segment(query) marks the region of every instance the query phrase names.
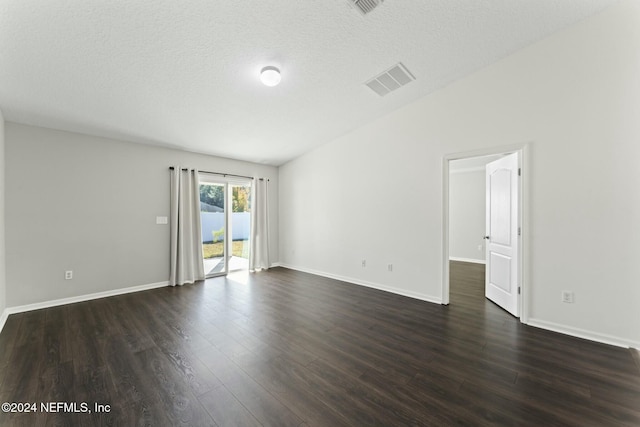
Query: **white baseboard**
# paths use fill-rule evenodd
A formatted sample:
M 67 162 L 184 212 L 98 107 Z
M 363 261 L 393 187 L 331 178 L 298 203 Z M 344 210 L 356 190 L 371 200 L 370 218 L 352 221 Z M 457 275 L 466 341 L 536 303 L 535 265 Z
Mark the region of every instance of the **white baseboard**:
M 285 263 L 277 263 L 282 267 L 294 270 L 316 275 L 341 281 L 367 287 L 391 293 L 438 304 L 442 304 L 442 299 L 437 297 L 432 296 L 425 294 L 408 291 L 401 289 L 372 282 L 365 281 L 358 279 L 334 274 L 302 267 L 292 265 Z
M 640 342 L 636 342 L 610 335 L 598 333 L 582 329 L 543 320 L 533 318 L 529 318 L 527 325 L 536 327 L 568 335 L 593 341 L 625 348 L 640 348 Z
M 449 257 L 449 260 L 452 261 L 466 262 L 471 263 L 482 264 L 486 264 L 486 260 L 480 260 L 467 258 L 457 257 Z
M 168 286 L 170 282 L 167 281 L 161 282 L 118 289 L 83 295 L 47 301 L 19 306 L 9 307 L 6 308 L 3 313 L 3 318 L 8 315 L 57 306 L 81 302 L 108 297 L 125 294 L 143 291 Z
M 640 342 L 636 342 L 617 337 L 571 327 L 533 318 L 528 318 L 527 325 L 593 341 L 620 347 L 640 349 Z M 401 295 L 434 303 L 441 304 L 443 300 L 432 296 L 411 292 L 375 283 L 363 281 L 358 279 L 333 274 L 325 272 L 292 265 L 285 263 L 278 263 L 279 266 L 290 269 L 355 284 Z
M 72 297 L 6 308 L 0 316 L 0 332 L 1 332 L 10 314 L 15 314 L 35 310 L 80 302 L 159 288 L 168 286 L 169 281 L 161 282 L 118 289 Z M 623 338 L 594 332 L 542 320 L 533 318 L 529 318 L 527 325 L 589 340 L 620 347 L 640 349 L 640 342 L 631 341 Z M 272 263 L 272 267 L 281 267 L 342 281 L 429 302 L 438 304 L 442 303 L 442 299 L 428 295 L 404 290 L 380 284 L 302 267 L 295 266 L 280 262 Z
M 0 332 L 1 332 L 4 326 L 9 315 L 7 308 L 6 310 L 5 308 L 0 316 Z

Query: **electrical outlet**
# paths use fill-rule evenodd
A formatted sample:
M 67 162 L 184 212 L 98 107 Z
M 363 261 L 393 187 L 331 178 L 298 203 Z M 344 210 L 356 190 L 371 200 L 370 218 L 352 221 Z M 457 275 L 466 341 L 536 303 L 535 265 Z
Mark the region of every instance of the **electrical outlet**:
M 574 293 L 571 291 L 562 291 L 561 298 L 563 299 L 561 299 L 563 303 L 573 303 L 574 301 Z
M 68 270 L 70 271 L 65 271 L 65 280 L 69 280 L 73 279 L 73 271 Z
M 366 266 L 366 260 L 363 259 L 361 263 L 361 265 L 364 269 Z
M 393 264 L 388 264 L 388 271 L 391 272 L 393 271 Z
M 482 251 L 483 249 L 483 247 L 481 243 L 479 246 L 478 244 L 478 251 Z

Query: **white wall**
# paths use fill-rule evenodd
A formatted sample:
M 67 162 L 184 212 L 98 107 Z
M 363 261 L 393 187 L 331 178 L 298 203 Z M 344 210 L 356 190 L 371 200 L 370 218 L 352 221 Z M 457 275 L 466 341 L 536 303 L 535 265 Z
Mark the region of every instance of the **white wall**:
M 273 167 L 47 129 L 6 122 L 6 212 L 7 306 L 12 307 L 167 281 L 169 274 L 169 225 L 155 225 L 156 216 L 169 216 L 169 166 L 175 165 L 228 173 L 269 178 L 271 187 L 272 259 L 278 260 L 277 169 Z M 64 280 L 64 270 L 74 270 L 74 280 Z
M 484 170 L 452 172 L 449 179 L 449 201 L 450 239 L 449 253 L 450 259 L 485 263 L 485 242 L 484 238 L 486 225 L 485 220 L 486 213 L 485 206 L 485 174 Z
M 530 323 L 599 340 L 640 346 L 640 263 L 636 262 L 640 237 L 640 119 L 640 2 L 622 1 L 598 15 L 523 50 L 456 83 L 338 139 L 280 168 L 280 256 L 283 264 L 438 301 L 442 300 L 442 161 L 444 155 L 514 144 L 531 143 L 525 168 L 530 198 L 525 209 L 526 263 L 525 289 Z M 561 290 L 575 291 L 575 304 L 561 303 Z M 412 233 L 399 233 L 406 223 L 412 224 Z M 388 272 L 385 264 L 393 262 L 394 272 Z M 362 269 L 360 260 L 367 259 L 367 267 Z M 383 227 L 387 238 L 379 237 Z
M 6 319 L 3 315 L 4 311 L 7 306 L 6 301 L 6 274 L 5 251 L 5 122 L 1 109 L 0 112 L 0 331 Z

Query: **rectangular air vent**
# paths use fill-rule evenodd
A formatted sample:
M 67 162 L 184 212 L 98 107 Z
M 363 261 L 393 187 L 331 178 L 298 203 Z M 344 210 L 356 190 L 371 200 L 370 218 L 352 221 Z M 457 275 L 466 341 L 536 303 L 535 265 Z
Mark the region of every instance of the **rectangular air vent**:
M 390 92 L 399 88 L 416 79 L 407 68 L 401 63 L 399 63 L 365 83 L 368 87 L 381 96 L 384 96 Z
M 363 16 L 371 12 L 385 0 L 347 0 L 349 4 L 356 8 Z

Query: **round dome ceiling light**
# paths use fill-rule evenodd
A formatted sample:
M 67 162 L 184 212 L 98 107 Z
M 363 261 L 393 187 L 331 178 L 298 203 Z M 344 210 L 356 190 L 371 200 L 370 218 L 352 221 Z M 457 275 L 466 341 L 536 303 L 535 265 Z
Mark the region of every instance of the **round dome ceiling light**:
M 273 66 L 267 66 L 261 69 L 260 75 L 260 79 L 263 84 L 267 86 L 271 87 L 275 86 L 279 84 L 281 80 L 281 76 L 280 71 L 277 67 Z

